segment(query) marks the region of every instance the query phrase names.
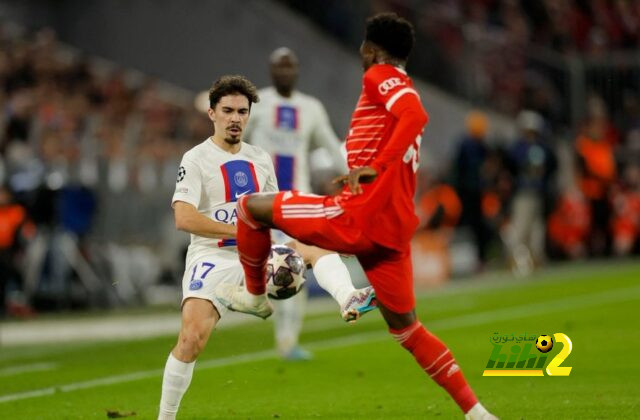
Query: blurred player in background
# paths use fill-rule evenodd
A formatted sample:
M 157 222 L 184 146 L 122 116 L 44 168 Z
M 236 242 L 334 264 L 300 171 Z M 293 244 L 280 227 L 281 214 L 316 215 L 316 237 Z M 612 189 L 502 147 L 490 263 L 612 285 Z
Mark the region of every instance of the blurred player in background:
M 391 13 L 375 15 L 367 21 L 365 37 L 360 50 L 364 67 L 363 90 L 353 115 L 347 141 L 349 173 L 339 179 L 347 184 L 342 193 L 336 196 L 312 196 L 291 191 L 242 197 L 238 202 L 238 249 L 245 273 L 245 286 L 223 286 L 220 293 L 233 303 L 228 308 L 249 313 L 265 306 L 265 266 L 270 250 L 270 227 L 278 228 L 301 241 L 339 252 L 355 254 L 376 291 L 379 307 L 393 337 L 412 354 L 422 369 L 451 395 L 468 419 L 496 419 L 478 401 L 450 351 L 442 341 L 425 329 L 416 316 L 410 249 L 410 240 L 418 224 L 414 209 L 414 198 L 419 155 L 420 137 L 428 118 L 415 89 L 404 68 L 414 41 L 413 28 L 409 22 Z
M 165 365 L 160 406 L 159 419 L 175 419 L 181 399 L 190 384 L 196 359 L 206 344 L 212 330 L 226 311 L 225 303 L 215 290 L 222 284 L 241 286 L 244 276 L 236 248 L 236 215 L 235 204 L 238 199 L 252 192 L 278 191 L 276 177 L 270 156 L 260 148 L 242 142 L 242 136 L 250 114 L 251 104 L 258 102 L 258 94 L 254 85 L 243 76 L 224 76 L 214 83 L 209 93 L 209 116 L 214 126 L 214 134 L 184 154 L 179 168 L 175 192 L 172 201 L 177 229 L 191 233 L 191 242 L 188 249 L 183 279 L 182 322 L 177 344 L 171 352 Z M 371 288 L 354 290 L 348 272 L 336 274 L 333 282 L 325 285 L 332 296 L 340 296 L 344 301 L 353 303 L 341 308 L 345 314 L 360 314 L 372 309 L 373 292 Z M 330 251 L 290 242 L 309 264 L 313 264 Z M 272 312 L 267 302 L 268 312 L 254 311 L 254 315 L 266 318 Z M 359 301 L 368 304 L 358 306 Z
M 299 73 L 297 55 L 287 47 L 275 49 L 270 56 L 270 70 L 273 86 L 259 90 L 260 102 L 253 107 L 251 117 L 247 125 L 245 137 L 247 141 L 267 151 L 273 159 L 279 190 L 295 190 L 307 193 L 312 192 L 311 182 L 310 151 L 321 147 L 330 153 L 335 169 L 340 173 L 344 173 L 346 164 L 340 150 L 340 143 L 330 124 L 327 113 L 320 101 L 295 89 Z M 275 306 L 274 322 L 276 346 L 281 357 L 291 360 L 309 359 L 312 355 L 298 346 L 298 342 L 303 320 L 307 296 L 306 287 L 299 293 L 290 299 L 273 302 Z M 318 260 L 314 268 L 321 286 L 327 281 L 332 281 L 336 275 L 347 278 L 346 267 L 337 254 L 331 253 Z M 291 239 L 280 231 L 274 230 L 271 238 L 277 243 L 285 243 Z M 330 276 L 323 273 L 333 273 Z

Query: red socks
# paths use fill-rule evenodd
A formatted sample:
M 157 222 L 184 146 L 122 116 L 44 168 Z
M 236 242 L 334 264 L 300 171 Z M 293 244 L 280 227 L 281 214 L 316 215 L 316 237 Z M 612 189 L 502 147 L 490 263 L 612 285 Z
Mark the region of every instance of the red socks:
M 475 395 L 464 378 L 463 374 L 449 350 L 438 338 L 427 331 L 420 322 L 416 320 L 414 324 L 400 330 L 390 329 L 391 334 L 403 347 L 413 354 L 417 362 L 429 376 L 447 391 L 460 407 L 464 413 L 468 412 L 478 401 Z
M 237 207 L 238 216 L 237 221 L 237 246 L 240 258 L 245 274 L 245 282 L 247 290 L 252 294 L 257 295 L 265 294 L 266 288 L 266 263 L 270 252 L 271 244 L 270 229 L 261 227 L 246 209 L 246 201 L 247 197 L 243 196 L 238 200 Z

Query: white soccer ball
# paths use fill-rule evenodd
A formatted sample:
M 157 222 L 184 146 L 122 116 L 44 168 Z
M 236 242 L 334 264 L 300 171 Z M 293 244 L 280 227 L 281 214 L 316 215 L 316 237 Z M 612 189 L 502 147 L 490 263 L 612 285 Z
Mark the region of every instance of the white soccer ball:
M 269 297 L 278 300 L 290 298 L 299 292 L 305 281 L 304 275 L 305 269 L 305 264 L 303 258 L 294 250 L 284 245 L 272 245 L 270 255 L 267 264 L 267 282 L 266 289 Z

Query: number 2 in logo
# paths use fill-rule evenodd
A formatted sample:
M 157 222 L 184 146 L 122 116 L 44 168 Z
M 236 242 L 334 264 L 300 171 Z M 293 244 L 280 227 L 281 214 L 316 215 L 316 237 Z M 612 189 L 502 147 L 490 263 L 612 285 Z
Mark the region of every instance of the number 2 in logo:
M 569 376 L 572 369 L 572 367 L 567 366 L 561 367 L 560 364 L 564 362 L 567 357 L 568 357 L 572 350 L 572 343 L 569 337 L 563 333 L 555 333 L 554 338 L 557 343 L 562 343 L 563 347 L 559 353 L 550 361 L 546 368 L 546 371 L 549 376 Z

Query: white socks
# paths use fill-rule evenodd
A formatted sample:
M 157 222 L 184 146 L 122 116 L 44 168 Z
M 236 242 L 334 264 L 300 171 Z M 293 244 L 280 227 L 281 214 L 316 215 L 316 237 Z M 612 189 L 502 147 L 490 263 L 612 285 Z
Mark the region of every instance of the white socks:
M 483 405 L 478 401 L 465 415 L 465 419 L 474 420 L 481 420 L 486 419 L 488 420 L 493 419 L 497 419 L 496 417 L 489 413 Z
M 246 303 L 253 306 L 256 306 L 262 303 L 267 297 L 266 293 L 255 295 L 248 291 L 248 290 L 245 285 L 245 289 L 246 293 L 245 292 Z
M 274 311 L 273 315 L 274 325 L 274 331 L 277 348 L 281 356 L 286 356 L 293 348 L 297 346 L 299 337 L 302 327 L 306 304 L 308 297 L 308 292 L 306 288 L 302 288 L 297 294 L 285 300 L 273 300 Z
M 193 370 L 196 362 L 186 363 L 178 360 L 170 353 L 166 363 L 164 372 L 160 405 L 160 410 L 158 420 L 175 420 L 181 399 L 188 388 L 191 382 Z
M 314 274 L 319 285 L 325 290 L 342 306 L 350 295 L 355 289 L 351 281 L 351 277 L 347 268 L 337 253 L 333 253 L 322 256 L 318 259 L 313 267 Z

